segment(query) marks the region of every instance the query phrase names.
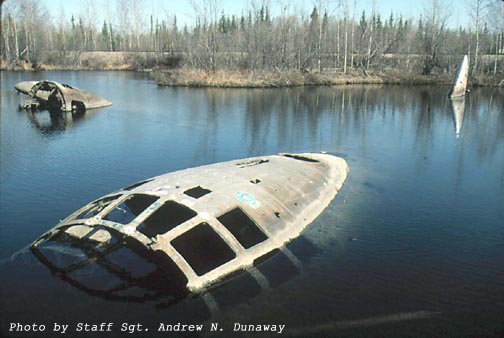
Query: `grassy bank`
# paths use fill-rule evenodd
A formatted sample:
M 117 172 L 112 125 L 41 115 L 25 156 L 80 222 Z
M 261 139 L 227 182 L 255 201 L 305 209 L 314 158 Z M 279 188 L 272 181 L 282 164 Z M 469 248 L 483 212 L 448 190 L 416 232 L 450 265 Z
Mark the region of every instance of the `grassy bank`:
M 383 72 L 364 72 L 360 70 L 352 70 L 344 74 L 342 71 L 334 69 L 326 70 L 322 73 L 314 72 L 303 72 L 291 70 L 283 71 L 263 71 L 259 72 L 245 71 L 233 71 L 219 70 L 215 72 L 206 72 L 202 70 L 186 69 L 175 69 L 177 70 L 153 71 L 152 73 L 155 79 L 160 86 L 216 87 L 233 88 L 263 88 L 328 85 L 369 84 L 451 84 L 453 80 L 446 76 L 421 76 L 404 72 L 401 73 L 393 71 Z

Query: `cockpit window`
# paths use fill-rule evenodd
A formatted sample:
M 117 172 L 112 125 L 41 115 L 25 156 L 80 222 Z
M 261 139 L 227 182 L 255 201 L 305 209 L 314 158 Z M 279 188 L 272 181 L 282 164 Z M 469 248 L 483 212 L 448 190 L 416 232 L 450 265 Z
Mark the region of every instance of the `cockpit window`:
M 185 194 L 196 199 L 198 199 L 212 192 L 211 191 L 211 190 L 204 188 L 200 186 L 196 186 L 183 192 Z
M 170 200 L 165 202 L 162 206 L 152 213 L 137 229 L 139 231 L 149 237 L 153 237 L 159 234 L 167 233 L 166 232 L 196 216 L 196 212 L 189 208 L 173 201 Z
M 203 222 L 171 241 L 173 246 L 185 259 L 192 268 L 196 274 L 200 276 L 222 265 L 236 257 L 235 253 L 217 233 L 212 228 L 209 224 Z
M 143 194 L 132 194 L 125 200 L 120 204 L 113 209 L 103 218 L 110 221 L 119 223 L 124 224 L 128 224 L 146 209 L 160 197 L 151 195 Z
M 248 215 L 239 208 L 235 208 L 230 211 L 218 217 L 218 219 L 233 235 L 240 243 L 243 247 L 247 249 L 259 243 L 264 241 L 268 238 L 256 224 L 252 220 Z

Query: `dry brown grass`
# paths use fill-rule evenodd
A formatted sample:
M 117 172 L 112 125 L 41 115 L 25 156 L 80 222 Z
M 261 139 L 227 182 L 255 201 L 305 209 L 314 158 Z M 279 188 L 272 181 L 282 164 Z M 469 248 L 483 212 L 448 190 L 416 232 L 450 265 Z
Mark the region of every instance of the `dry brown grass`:
M 324 85 L 365 84 L 376 84 L 391 83 L 383 77 L 372 75 L 343 74 L 336 72 L 328 72 L 323 74 L 312 72 L 303 72 L 291 70 L 279 71 L 281 70 L 252 72 L 253 71 L 233 71 L 219 70 L 215 72 L 209 72 L 199 69 L 178 69 L 167 71 L 156 71 L 152 73 L 160 86 L 183 86 L 216 87 L 254 88 L 290 87 L 297 86 Z
M 243 88 L 266 87 L 274 87 L 277 80 L 273 81 L 273 76 L 265 72 L 249 72 L 229 71 L 219 70 L 213 73 L 198 69 L 177 69 L 175 70 L 154 72 L 153 74 L 159 85 L 172 86 L 189 86 L 212 87 L 232 87 Z
M 33 70 L 33 65 L 30 63 L 26 62 L 10 63 L 3 60 L 1 60 L 0 66 L 0 70 L 4 70 L 23 71 L 28 71 Z

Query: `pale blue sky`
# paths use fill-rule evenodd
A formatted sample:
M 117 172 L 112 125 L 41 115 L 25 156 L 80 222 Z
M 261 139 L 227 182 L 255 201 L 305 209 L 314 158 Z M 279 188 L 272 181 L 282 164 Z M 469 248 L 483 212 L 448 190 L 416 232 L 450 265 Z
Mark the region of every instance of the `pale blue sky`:
M 116 5 L 116 1 L 98 0 L 40 0 L 50 11 L 54 21 L 60 20 L 62 8 L 68 19 L 73 14 L 78 17 L 86 3 L 94 3 L 96 10 L 96 21 L 101 22 L 110 15 L 112 23 Z M 195 13 L 190 0 L 143 0 L 144 15 L 148 17 L 152 14 L 159 18 L 166 18 L 175 14 L 180 27 L 185 23 L 191 25 L 194 21 Z M 405 0 L 376 0 L 376 10 L 387 19 L 392 11 L 397 18 L 401 13 L 404 19 L 412 18 L 416 21 L 430 1 L 426 0 L 409 1 Z M 263 1 L 269 4 L 273 15 L 279 13 L 281 4 L 286 5 L 291 12 L 309 15 L 315 3 L 321 2 L 324 7 L 328 6 L 331 14 L 336 15 L 338 0 L 324 0 L 306 1 L 298 0 L 292 1 L 280 0 Z M 448 22 L 450 27 L 467 26 L 470 21 L 467 14 L 465 1 L 441 0 L 446 13 L 451 12 Z M 264 2 L 260 0 L 219 0 L 220 8 L 227 14 L 239 15 L 254 5 L 259 6 Z M 372 6 L 372 0 L 356 0 L 356 17 L 359 18 L 364 9 L 369 16 Z M 350 15 L 353 9 L 354 0 L 348 0 Z M 18 0 L 7 0 L 7 4 Z M 201 3 L 202 1 L 195 0 L 192 2 Z

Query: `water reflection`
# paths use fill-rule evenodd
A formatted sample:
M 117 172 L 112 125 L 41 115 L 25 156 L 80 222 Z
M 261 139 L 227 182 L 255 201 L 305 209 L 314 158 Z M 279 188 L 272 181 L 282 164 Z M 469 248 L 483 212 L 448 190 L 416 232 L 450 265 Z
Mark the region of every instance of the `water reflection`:
M 109 234 L 109 242 L 97 242 L 88 234 L 86 238 L 76 239 L 67 234 L 69 227 L 65 226 L 44 235 L 30 246 L 30 251 L 54 276 L 87 295 L 115 302 L 137 303 L 152 302 L 157 309 L 169 309 L 188 299 L 206 305 L 208 315 L 213 315 L 278 287 L 299 275 L 303 265 L 308 263 L 320 250 L 305 237 L 301 236 L 286 246 L 256 260 L 252 268 L 234 273 L 202 293 L 192 294 L 185 288 L 186 278 L 176 267 L 172 260 L 160 251 L 151 251 L 135 241 L 111 229 L 93 229 L 94 234 L 105 233 Z M 23 265 L 24 261 L 17 259 L 17 263 Z M 81 227 L 71 225 L 73 229 Z
M 44 135 L 53 135 L 63 131 L 72 126 L 74 122 L 79 120 L 83 118 L 85 113 L 79 113 L 63 112 L 59 110 L 52 110 L 40 111 L 33 109 L 25 109 L 28 117 L 33 127 L 34 127 Z
M 451 98 L 451 100 L 452 108 L 454 121 L 456 137 L 458 140 L 463 121 L 465 108 L 465 96 L 461 96 L 463 97 Z
M 502 95 L 496 90 L 494 95 L 490 91 L 474 92 L 466 96 L 467 106 L 463 99 L 448 100 L 444 91 L 436 87 L 407 87 L 388 89 L 378 86 L 341 87 L 238 90 L 203 89 L 199 90 L 169 89 L 171 97 L 176 98 L 176 107 L 170 111 L 174 123 L 183 129 L 173 131 L 178 137 L 183 130 L 191 129 L 188 133 L 192 139 L 185 142 L 193 153 L 193 158 L 206 163 L 215 162 L 218 149 L 246 149 L 245 154 L 250 156 L 281 151 L 313 151 L 326 150 L 334 152 L 348 151 L 341 149 L 346 137 L 358 137 L 361 151 L 368 152 L 371 142 L 375 142 L 380 133 L 376 128 L 393 124 L 394 132 L 404 135 L 410 133 L 415 142 L 420 159 L 428 156 L 439 129 L 434 127 L 450 120 L 454 122 L 457 139 L 462 135 L 462 121 L 468 125 L 483 119 L 490 123 L 494 121 L 494 130 L 497 135 L 502 134 L 502 115 L 491 113 L 503 108 Z M 31 124 L 44 135 L 58 134 L 91 117 L 95 112 L 89 111 L 83 114 L 43 112 L 31 112 L 27 113 Z M 169 104 L 160 99 L 167 95 L 160 90 L 150 93 L 162 107 Z M 150 115 L 141 112 L 137 118 L 147 120 L 139 122 L 137 130 L 149 122 Z M 148 95 L 145 99 L 145 111 L 152 110 Z M 490 115 L 480 109 L 485 105 Z M 480 142 L 482 138 L 476 137 L 472 142 Z M 466 128 L 467 132 L 474 133 L 475 129 Z M 123 125 L 128 125 L 128 121 L 118 121 Z M 385 89 L 388 95 L 382 95 Z M 143 130 L 144 134 L 151 131 Z
M 230 90 L 208 90 L 204 92 L 205 103 L 208 108 L 207 129 L 202 135 L 197 154 L 207 154 L 217 147 L 223 138 L 222 132 L 230 131 L 228 136 L 247 146 L 248 155 L 258 154 L 266 148 L 287 149 L 291 151 L 324 150 L 339 152 L 344 138 L 350 136 L 358 136 L 361 150 L 365 151 L 382 133 L 375 128 L 389 127 L 391 123 L 394 128 L 391 132 L 403 135 L 410 135 L 416 142 L 417 153 L 420 159 L 428 157 L 441 130 L 438 126 L 449 122 L 455 125 L 455 133 L 458 139 L 463 132 L 462 123 L 467 125 L 466 132 L 471 134 L 478 133 L 476 126 L 483 120 L 491 124 L 495 134 L 491 137 L 495 142 L 503 132 L 502 115 L 494 113 L 501 109 L 504 102 L 501 95 L 495 95 L 488 91 L 470 94 L 469 112 L 463 113 L 466 109 L 464 99 L 449 100 L 443 91 L 436 87 L 409 87 L 391 90 L 384 96 L 382 87 L 362 86 L 355 86 L 344 88 L 302 88 L 236 91 Z M 240 109 L 243 98 L 243 117 L 230 114 L 230 109 Z M 471 142 L 479 142 L 482 148 L 490 146 L 480 137 L 474 137 Z
M 504 96 L 496 90 L 492 90 L 484 93 L 475 95 L 473 91 L 467 98 L 467 107 L 464 118 L 464 124 L 468 124 L 469 128 L 465 128 L 464 132 L 469 133 L 473 136 L 471 140 L 478 149 L 479 160 L 489 160 L 493 158 L 498 151 L 500 142 L 504 139 L 504 107 Z
M 62 111 L 58 109 L 41 110 L 26 108 L 28 109 L 20 108 L 19 107 L 18 112 L 25 112 L 32 126 L 44 136 L 53 136 L 61 134 L 65 131 L 75 127 L 87 119 L 91 118 L 96 112 L 96 110 L 78 110 L 70 112 Z
M 196 134 L 198 146 L 191 149 L 193 158 L 201 160 L 205 163 L 213 162 L 223 154 L 238 153 L 242 156 L 256 156 L 284 151 L 300 152 L 325 150 L 334 153 L 345 153 L 355 157 L 383 155 L 386 150 L 404 160 L 411 159 L 418 173 L 426 173 L 431 168 L 440 152 L 457 154 L 456 159 L 450 166 L 457 177 L 459 187 L 466 179 L 472 156 L 466 152 L 476 151 L 481 158 L 497 160 L 498 145 L 503 143 L 504 131 L 503 114 L 497 113 L 503 110 L 504 101 L 498 90 L 475 90 L 463 98 L 451 100 L 447 96 L 444 87 L 427 86 L 404 87 L 353 86 L 349 87 L 298 88 L 259 90 L 220 90 L 212 89 L 187 92 L 192 97 L 193 105 L 186 124 L 194 126 L 201 125 Z M 183 97 L 187 94 L 179 91 Z
M 69 227 L 63 227 L 47 234 L 31 245 L 30 249 L 37 259 L 49 269 L 51 273 L 74 287 L 91 295 L 114 301 L 140 302 L 162 298 L 169 298 L 171 303 L 176 302 L 185 297 L 183 290 L 183 281 L 172 261 L 160 252 L 151 252 L 130 238 L 122 236 L 119 232 L 103 228 L 96 229 L 93 234 L 107 237 L 105 242 L 97 242 L 88 238 L 74 239 L 66 233 Z M 73 226 L 69 229 L 74 229 L 82 226 Z
M 282 152 L 327 151 L 345 156 L 352 170 L 339 198 L 303 233 L 319 252 L 306 264 L 303 255 L 289 248 L 301 265 L 282 254 L 272 268 L 257 267 L 264 279 L 250 271 L 200 296 L 187 298 L 172 306 L 168 296 L 141 302 L 110 300 L 82 291 L 53 274 L 31 254 L 17 256 L 32 260 L 27 265 L 17 260 L 1 266 L 4 321 L 35 322 L 113 321 L 152 322 L 153 332 L 161 321 L 184 323 L 208 319 L 216 308 L 225 310 L 213 322 L 231 323 L 235 322 L 266 323 L 279 320 L 290 328 L 317 328 L 328 323 L 422 310 L 441 311 L 440 319 L 419 320 L 415 329 L 432 337 L 446 331 L 448 336 L 483 335 L 502 328 L 503 286 L 501 278 L 503 249 L 504 133 L 504 101 L 502 89 L 476 88 L 466 95 L 463 119 L 459 119 L 447 95 L 448 87 L 363 86 L 258 90 L 161 88 L 134 73 L 54 72 L 45 76 L 91 88 L 116 103 L 101 114 L 88 114 L 74 122 L 72 116 L 63 121 L 47 113 L 16 113 L 14 84 L 36 74 L 2 72 L 0 154 L 0 255 L 5 258 L 30 242 L 60 218 L 93 199 L 126 184 L 171 171 L 238 158 Z M 403 324 L 313 333 L 331 336 L 405 336 L 415 323 Z M 40 137 L 41 131 L 32 121 L 34 117 L 47 135 L 59 137 Z M 288 276 L 283 284 L 278 278 Z

